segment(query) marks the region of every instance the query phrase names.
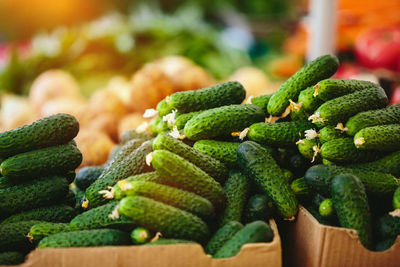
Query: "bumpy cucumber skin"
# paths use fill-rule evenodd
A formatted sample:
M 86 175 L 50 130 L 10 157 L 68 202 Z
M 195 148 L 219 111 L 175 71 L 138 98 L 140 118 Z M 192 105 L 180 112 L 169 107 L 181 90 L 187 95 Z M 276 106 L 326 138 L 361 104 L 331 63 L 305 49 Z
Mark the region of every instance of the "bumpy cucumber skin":
M 306 139 L 302 139 L 300 140 L 304 142 L 304 144 L 300 143 L 297 146 L 300 153 L 301 154 L 306 158 L 310 160 L 312 160 L 314 157 L 314 152 L 313 147 L 316 146 L 320 147 L 319 140 L 317 139 L 312 139 L 310 140 Z M 319 158 L 318 155 L 315 158 L 315 159 L 318 163 L 321 160 L 320 157 Z
M 295 179 L 291 184 L 291 188 L 295 195 L 298 199 L 310 197 L 311 193 L 305 181 L 304 177 L 300 177 L 302 178 Z
M 380 239 L 384 239 L 393 237 L 397 237 L 400 233 L 400 217 L 394 216 L 388 215 L 390 214 L 386 214 L 379 218 L 377 222 L 377 228 L 376 226 L 377 231 L 377 235 Z
M 329 141 L 336 139 L 344 138 L 348 136 L 345 133 L 338 129 L 335 129 L 336 126 L 328 125 L 319 130 L 319 136 L 320 134 L 319 139 L 320 143 L 323 144 Z
M 71 115 L 61 113 L 44 118 L 33 123 L 16 129 L 0 133 L 0 157 L 5 158 L 18 154 L 51 146 L 64 144 L 73 139 L 78 134 L 79 128 L 79 122 Z
M 335 125 L 340 122 L 344 123 L 351 117 L 360 112 L 377 109 L 383 108 L 387 105 L 388 101 L 387 95 L 384 90 L 380 87 L 373 87 L 336 98 L 330 100 L 321 105 L 315 112 L 314 114 L 318 113 L 321 118 L 326 121 L 322 122 L 316 122 L 315 124 L 320 127 L 327 125 Z
M 34 178 L 51 175 L 62 174 L 78 167 L 82 161 L 82 154 L 76 146 L 67 144 L 58 146 L 50 147 L 23 153 L 13 156 L 2 162 L 0 166 L 0 170 L 2 175 L 11 179 Z
M 399 184 L 396 178 L 389 174 L 346 168 L 341 166 L 331 165 L 315 165 L 308 169 L 304 177 L 308 187 L 309 187 L 312 192 L 317 192 L 325 196 L 329 196 L 330 194 L 329 187 L 333 177 L 339 174 L 348 173 L 356 175 L 363 183 L 368 194 L 377 195 L 382 195 L 391 194 L 398 188 Z
M 219 218 L 219 225 L 220 227 L 224 225 L 230 221 L 235 221 L 242 222 L 242 217 L 243 211 L 250 192 L 250 182 L 244 174 L 238 171 L 231 170 L 228 179 L 224 186 L 224 190 L 226 194 L 227 198 L 227 202 L 225 210 L 222 213 Z
M 89 201 L 89 207 L 95 207 L 104 204 L 108 202 L 98 191 L 104 190 L 108 190 L 108 186 L 112 186 L 118 181 L 124 179 L 132 175 L 138 174 L 146 170 L 145 159 L 146 155 L 152 151 L 152 141 L 146 141 L 139 147 L 132 152 L 126 157 L 112 168 L 105 172 L 92 184 L 87 188 L 85 192 L 85 196 Z
M 389 151 L 395 151 L 400 150 L 400 124 L 392 124 L 390 125 L 384 125 L 369 127 L 363 129 L 356 133 L 354 137 L 354 143 L 357 149 L 364 150 Z M 364 144 L 359 144 L 355 141 L 360 138 L 364 138 Z
M 284 112 L 289 103 L 290 98 L 294 101 L 296 100 L 300 92 L 306 88 L 314 85 L 321 80 L 328 78 L 334 74 L 338 68 L 339 64 L 338 60 L 335 56 L 331 55 L 324 55 L 308 63 L 285 82 L 281 86 L 275 94 L 271 98 L 268 104 L 268 113 L 274 116 L 280 116 Z
M 126 144 L 129 141 L 135 139 L 141 139 L 146 141 L 151 139 L 153 138 L 149 133 L 145 132 L 138 132 L 134 129 L 133 129 L 123 132 L 123 134 L 121 136 L 121 141 L 122 145 Z
M 290 112 L 290 119 L 293 121 L 304 121 L 308 120 L 308 119 L 311 114 L 304 109 L 302 108 L 298 109 L 300 110 L 294 110 Z
M 324 101 L 326 101 L 345 95 L 358 91 L 373 87 L 378 87 L 378 85 L 374 83 L 367 81 L 358 80 L 340 79 L 324 79 L 326 80 L 319 81 L 314 88 L 317 92 L 317 97 Z
M 386 107 L 386 108 L 361 112 L 351 117 L 346 123 L 345 127 L 348 128 L 347 135 L 353 136 L 359 131 L 364 128 L 380 125 L 383 125 L 399 123 L 400 119 L 400 103 L 395 105 L 391 105 Z
M 266 117 L 270 116 L 269 115 L 267 108 L 269 100 L 270 100 L 273 94 L 266 94 L 268 95 L 263 95 L 256 97 L 252 98 L 251 100 L 251 104 L 259 106 L 264 112 Z
M 119 201 L 113 201 L 106 204 L 84 212 L 78 215 L 70 221 L 70 226 L 71 230 L 84 230 L 105 228 L 109 228 L 122 229 L 124 230 L 133 228 L 133 222 L 126 217 L 122 215 L 117 219 L 108 218 L 113 211 L 117 205 Z
M 156 109 L 158 112 L 159 117 L 162 117 L 172 112 L 173 109 L 169 104 L 166 99 L 163 99 L 157 104 Z
M 355 176 L 351 174 L 341 174 L 333 178 L 331 186 L 332 201 L 338 217 L 341 226 L 347 228 L 357 230 L 359 238 L 361 242 L 366 248 L 371 249 L 373 248 L 372 228 L 370 212 L 366 193 L 362 182 Z
M 152 155 L 152 165 L 154 169 L 168 180 L 171 185 L 194 193 L 207 199 L 213 204 L 217 212 L 225 208 L 226 196 L 221 185 L 210 176 L 198 167 L 181 157 L 167 150 L 155 150 Z
M 262 144 L 280 146 L 286 146 L 293 145 L 304 135 L 304 131 L 316 127 L 308 121 L 290 121 L 292 122 L 270 123 L 264 123 L 262 122 L 251 125 L 249 130 L 248 135 L 249 140 Z
M 266 221 L 266 222 L 274 215 L 275 211 L 275 207 L 271 198 L 266 195 L 262 194 L 257 194 L 250 197 L 244 210 L 244 221 L 247 223 L 259 220 Z
M 290 170 L 286 169 L 282 169 L 282 173 L 285 180 L 288 184 L 290 184 L 294 178 L 294 175 Z
M 0 177 L 0 189 L 1 189 L 5 188 L 10 187 L 16 184 L 16 183 L 11 180 L 11 179 L 4 177 Z
M 119 213 L 131 218 L 136 225 L 143 226 L 152 231 L 157 232 L 161 232 L 164 237 L 179 238 L 198 241 L 205 241 L 209 235 L 209 230 L 205 222 L 198 217 L 190 213 L 165 204 L 151 199 L 139 196 L 130 196 L 121 200 L 118 206 L 119 208 Z
M 157 125 L 162 121 L 162 117 L 156 117 L 152 119 L 149 124 L 149 132 L 154 136 L 156 136 L 158 133 Z
M 235 168 L 237 165 L 237 150 L 241 143 L 234 142 L 230 142 L 211 140 L 198 140 L 193 146 L 193 148 L 202 152 L 220 161 L 224 164 L 229 168 Z
M 29 233 L 31 227 L 36 224 L 41 222 L 36 220 L 29 220 L 31 221 L 26 221 L 11 223 L 0 225 L 0 250 L 3 251 L 15 250 L 20 251 L 24 251 L 32 249 L 33 245 L 29 242 L 25 235 Z
M 240 104 L 245 98 L 246 92 L 243 86 L 239 82 L 233 81 L 223 83 L 203 89 L 199 90 L 195 90 L 175 93 L 170 96 L 168 105 L 174 109 L 176 109 L 181 113 L 186 113 L 196 111 L 209 109 L 232 104 Z
M 291 218 L 296 215 L 298 209 L 296 197 L 289 187 L 289 185 L 283 176 L 282 171 L 269 153 L 260 145 L 251 141 L 243 142 L 238 149 L 238 161 L 242 170 L 246 172 L 249 178 L 252 179 L 260 191 L 270 196 L 276 206 L 278 211 L 283 218 Z
M 17 251 L 8 251 L 6 252 L 1 252 L 0 255 L 0 265 L 17 265 L 22 264 L 25 260 L 25 254 Z
M 0 189 L 0 210 L 2 213 L 11 214 L 39 207 L 51 205 L 53 203 L 58 201 L 67 195 L 69 188 L 67 180 L 65 178 L 56 176 L 47 177 L 38 179 L 22 184 L 2 189 Z
M 345 165 L 345 167 L 362 170 L 379 172 L 392 174 L 393 176 L 398 177 L 400 176 L 400 151 L 396 151 L 396 152 L 391 153 L 375 161 L 363 163 L 358 163 L 347 165 Z
M 331 198 L 326 198 L 320 203 L 319 208 L 319 214 L 323 217 L 327 218 L 331 217 L 335 215 L 335 210 L 333 206 L 333 203 Z
M 0 223 L 3 224 L 14 222 L 24 221 L 31 220 L 39 220 L 49 222 L 69 222 L 76 214 L 75 209 L 69 206 L 65 205 L 55 205 L 53 206 L 38 208 L 23 212 L 15 214 L 7 218 Z
M 367 162 L 376 160 L 380 158 L 384 155 L 380 152 L 375 150 L 362 150 L 357 148 L 354 144 L 353 138 L 343 138 L 341 139 L 336 139 L 329 141 L 325 143 L 321 146 L 321 155 L 323 158 L 336 163 L 346 163 Z
M 153 142 L 153 150 L 163 149 L 168 150 L 180 156 L 193 163 L 212 177 L 217 181 L 222 184 L 225 182 L 228 176 L 228 170 L 225 165 L 216 159 L 193 148 L 187 145 L 181 141 L 172 137 L 168 133 L 163 135 L 159 135 Z
M 187 113 L 181 114 L 177 114 L 176 117 L 175 122 L 175 126 L 176 126 L 178 130 L 183 130 L 187 122 L 195 116 L 199 114 L 204 111 L 196 111 L 194 112 Z M 174 126 L 170 126 L 170 129 L 174 128 L 172 127 Z
M 392 200 L 393 206 L 393 208 L 396 209 L 400 209 L 400 187 L 398 187 L 395 192 L 393 196 L 393 202 Z
M 165 245 L 183 244 L 195 244 L 197 243 L 190 240 L 177 239 L 165 238 L 159 238 L 161 239 L 144 244 L 148 246 Z
M 109 170 L 117 165 L 130 154 L 143 144 L 144 140 L 140 139 L 133 139 L 124 144 L 116 155 L 108 162 L 106 164 L 103 171 L 104 174 L 108 172 Z M 101 176 L 98 177 L 101 178 Z
M 240 250 L 243 245 L 247 243 L 264 242 L 268 242 L 272 241 L 273 237 L 273 232 L 268 224 L 262 221 L 256 221 L 246 225 L 240 230 L 230 239 L 214 254 L 214 258 L 226 258 L 235 256 Z
M 130 235 L 132 240 L 133 244 L 137 245 L 146 243 L 149 241 L 150 241 L 151 236 L 150 232 L 146 229 L 142 227 L 137 227 L 132 231 Z
M 234 236 L 237 232 L 243 228 L 243 226 L 240 222 L 234 221 L 230 221 L 225 224 L 225 225 L 218 229 L 210 239 L 204 249 L 206 253 L 210 255 L 214 255 L 224 244 L 226 242 Z
M 153 172 L 149 172 L 131 176 L 123 180 L 124 181 L 128 183 L 130 183 L 136 181 L 145 181 L 152 182 L 160 184 L 167 184 L 164 178 L 156 172 L 154 170 Z M 113 188 L 114 192 L 114 198 L 119 200 L 126 196 L 129 191 L 130 190 L 122 190 L 119 185 L 120 184 L 116 183 Z
M 85 247 L 110 246 L 127 245 L 131 244 L 131 240 L 129 234 L 125 232 L 119 230 L 111 229 L 96 229 L 94 230 L 83 230 L 79 231 L 58 233 L 44 238 L 39 242 L 38 247 L 39 249 L 46 248 L 69 247 Z
M 312 113 L 324 102 L 321 98 L 313 96 L 315 89 L 313 86 L 311 87 L 309 87 L 304 90 L 300 92 L 298 99 L 298 103 L 302 103 L 302 109 L 303 109 L 308 112 Z
M 44 237 L 63 232 L 67 232 L 71 231 L 70 226 L 69 228 L 69 223 L 57 223 L 47 222 L 43 222 L 34 225 L 30 228 L 29 235 L 36 246 Z
M 88 166 L 80 169 L 75 179 L 75 184 L 78 188 L 82 190 L 87 190 L 85 189 L 96 180 L 98 179 L 101 174 L 104 170 L 104 166 Z
M 184 133 L 186 137 L 192 140 L 208 139 L 220 136 L 230 135 L 233 132 L 241 131 L 254 123 L 264 121 L 265 117 L 264 112 L 257 106 L 250 104 L 244 104 L 242 105 L 235 105 L 225 106 L 207 110 L 197 115 L 187 122 L 184 128 Z
M 140 196 L 147 197 L 152 199 L 192 213 L 198 216 L 203 219 L 208 220 L 215 217 L 215 212 L 213 206 L 210 201 L 202 197 L 190 192 L 169 186 L 147 181 L 133 181 L 129 182 L 130 188 L 124 191 L 127 196 Z
M 375 251 L 384 251 L 392 247 L 395 242 L 397 238 L 398 237 L 390 237 L 392 238 L 388 238 L 381 241 L 376 244 L 374 252 Z

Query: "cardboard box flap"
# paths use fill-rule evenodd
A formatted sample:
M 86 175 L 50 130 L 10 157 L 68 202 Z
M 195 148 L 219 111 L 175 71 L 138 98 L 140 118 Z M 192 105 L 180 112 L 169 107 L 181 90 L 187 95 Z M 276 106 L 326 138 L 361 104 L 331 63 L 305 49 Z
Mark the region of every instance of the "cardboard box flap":
M 31 252 L 24 263 L 19 267 L 74 267 L 78 266 L 93 267 L 110 267 L 114 266 L 123 267 L 178 267 L 235 267 L 252 266 L 256 267 L 260 266 L 281 267 L 282 263 L 281 248 L 281 241 L 276 224 L 273 219 L 269 222 L 274 233 L 274 238 L 272 242 L 268 243 L 262 243 L 248 244 L 244 245 L 241 251 L 235 257 L 223 259 L 213 259 L 205 253 L 202 247 L 197 244 L 184 244 L 153 246 L 135 246 L 76 248 L 66 248 L 38 249 Z

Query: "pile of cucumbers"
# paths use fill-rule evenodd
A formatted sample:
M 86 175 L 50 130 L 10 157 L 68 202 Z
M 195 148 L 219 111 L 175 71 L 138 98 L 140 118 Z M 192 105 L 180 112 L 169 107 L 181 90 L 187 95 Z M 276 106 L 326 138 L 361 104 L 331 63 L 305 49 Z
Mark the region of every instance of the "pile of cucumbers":
M 31 236 L 27 234 L 32 226 L 41 222 L 66 223 L 77 215 L 74 192 L 70 191 L 69 184 L 75 179 L 75 169 L 81 164 L 82 156 L 73 139 L 79 131 L 78 121 L 72 116 L 67 114 L 57 114 L 39 120 L 31 124 L 6 132 L 0 133 L 0 156 L 2 160 L 0 167 L 0 212 L 1 216 L 0 229 L 0 264 L 18 264 L 24 261 L 25 254 L 34 248 L 34 244 L 30 240 Z
M 320 223 L 356 230 L 363 245 L 370 250 L 383 250 L 389 248 L 400 233 L 400 190 L 397 178 L 400 174 L 400 105 L 387 106 L 388 99 L 383 89 L 372 82 L 329 78 L 336 72 L 339 65 L 338 59 L 331 55 L 324 55 L 307 64 L 283 84 L 274 94 L 245 99 L 246 91 L 239 82 L 227 82 L 199 90 L 174 93 L 160 102 L 155 109 L 145 113 L 155 115 L 148 126 L 148 132 L 131 130 L 124 133 L 120 144 L 115 147 L 104 165 L 81 168 L 72 184 L 78 205 L 74 210 L 77 214 L 61 220 L 56 199 L 68 193 L 68 182 L 63 177 L 81 163 L 70 140 L 77 134 L 68 134 L 68 128 L 58 120 L 58 127 L 48 126 L 50 118 L 13 131 L 0 134 L 0 157 L 5 158 L 1 164 L 0 197 L 4 195 L 0 208 L 9 217 L 4 220 L 4 244 L 15 249 L 22 244 L 42 248 L 129 245 L 161 245 L 181 243 L 197 243 L 202 245 L 206 253 L 216 258 L 234 257 L 245 243 L 271 242 L 274 236 L 269 219 L 294 221 L 300 203 L 309 210 Z M 48 205 L 50 217 L 31 215 L 47 213 L 39 208 Z M 28 234 L 30 244 L 23 234 Z M 62 142 L 56 136 L 64 136 Z

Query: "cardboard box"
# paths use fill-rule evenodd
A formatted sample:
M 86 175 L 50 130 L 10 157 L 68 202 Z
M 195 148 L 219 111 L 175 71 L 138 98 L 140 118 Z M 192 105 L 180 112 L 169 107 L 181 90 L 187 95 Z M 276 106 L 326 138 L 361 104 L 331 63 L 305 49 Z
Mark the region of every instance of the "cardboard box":
M 396 266 L 400 266 L 400 237 L 398 237 L 396 243 L 388 250 L 381 252 L 376 252 L 370 251 L 363 247 L 358 238 L 356 231 L 338 227 L 326 226 L 319 223 L 304 207 L 300 206 L 300 210 L 295 223 L 286 225 L 288 232 L 284 240 L 286 240 L 284 250 L 286 249 L 284 255 L 288 262 L 288 266 L 326 267 L 331 267 L 338 266 L 343 267 L 378 266 L 383 267 Z
M 111 267 L 115 266 L 122 267 L 206 267 L 241 267 L 245 266 L 258 267 L 282 267 L 282 258 L 281 241 L 276 224 L 274 220 L 270 220 L 271 227 L 274 232 L 274 238 L 272 242 L 268 243 L 257 243 L 244 245 L 241 251 L 235 257 L 224 259 L 213 259 L 206 255 L 200 245 L 194 244 L 184 244 L 157 246 L 136 246 L 77 248 L 62 248 L 34 250 L 28 256 L 26 260 L 20 267 L 75 267 L 79 266 L 86 267 Z

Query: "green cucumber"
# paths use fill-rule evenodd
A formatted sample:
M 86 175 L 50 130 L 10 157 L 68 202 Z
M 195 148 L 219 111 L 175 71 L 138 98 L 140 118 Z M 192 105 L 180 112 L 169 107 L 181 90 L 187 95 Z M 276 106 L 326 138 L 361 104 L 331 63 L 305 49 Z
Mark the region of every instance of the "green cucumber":
M 331 198 L 326 198 L 320 203 L 319 208 L 319 213 L 322 217 L 326 218 L 330 218 L 334 216 L 335 214 L 335 210 L 333 204 L 333 202 Z
M 285 180 L 288 184 L 290 184 L 294 178 L 294 175 L 290 170 L 286 169 L 282 169 L 282 173 Z
M 257 97 L 251 98 L 251 104 L 259 106 L 264 112 L 266 117 L 270 116 L 269 115 L 267 108 L 269 100 L 270 100 L 273 94 L 268 94 L 266 95 L 262 95 Z
M 357 231 L 361 242 L 367 249 L 372 249 L 373 245 L 372 230 L 371 219 L 367 196 L 363 185 L 359 178 L 351 174 L 342 174 L 336 176 L 332 179 L 331 188 L 332 201 L 338 217 L 340 225 L 345 228 L 353 229 Z
M 238 149 L 238 161 L 242 170 L 246 172 L 249 178 L 253 181 L 260 191 L 270 196 L 276 206 L 278 211 L 283 218 L 291 218 L 295 216 L 298 210 L 296 197 L 295 196 L 284 177 L 282 171 L 270 154 L 260 145 L 251 141 L 243 142 Z
M 313 124 L 308 121 L 290 121 L 292 122 L 270 123 L 256 123 L 250 126 L 249 130 L 248 135 L 249 140 L 257 142 L 261 144 L 269 145 L 282 146 L 287 146 L 294 145 L 298 139 L 304 137 L 304 131 L 313 128 Z
M 241 143 L 211 140 L 198 140 L 193 146 L 193 148 L 218 160 L 224 164 L 229 168 L 234 168 L 237 164 L 237 154 L 236 152 Z
M 106 164 L 103 171 L 104 175 L 106 173 L 117 165 L 145 142 L 141 139 L 133 139 L 124 144 L 116 155 L 109 161 Z M 101 179 L 102 175 L 98 177 Z
M 17 184 L 10 179 L 5 177 L 0 177 L 0 189 L 6 188 L 9 187 L 16 185 Z
M 202 197 L 190 192 L 169 186 L 156 183 L 148 181 L 133 181 L 128 183 L 124 180 L 126 182 L 125 186 L 120 186 L 122 192 L 124 190 L 124 195 L 129 196 L 141 196 L 150 198 L 164 203 L 172 206 L 192 213 L 198 216 L 203 219 L 207 220 L 215 217 L 215 214 L 213 206 L 210 201 Z M 117 184 L 121 184 L 119 181 Z
M 50 205 L 64 198 L 68 194 L 69 188 L 68 182 L 65 178 L 56 176 L 51 176 L 43 178 L 37 179 L 26 183 L 2 189 L 0 189 L 0 212 L 8 214 L 12 214 L 26 210 Z
M 392 205 L 393 203 L 393 209 L 400 209 L 400 187 L 398 187 L 394 193 L 393 198 Z
M 335 139 L 324 143 L 321 147 L 321 154 L 322 158 L 332 161 L 336 163 L 347 163 L 368 162 L 376 160 L 380 158 L 384 155 L 380 152 L 375 150 L 362 150 L 357 148 L 354 144 L 353 138 L 343 138 L 341 139 Z
M 153 171 L 154 172 L 150 172 L 134 175 L 127 178 L 119 181 L 115 184 L 113 188 L 114 194 L 114 198 L 117 199 L 121 199 L 125 197 L 129 191 L 124 188 L 124 190 L 119 186 L 121 185 L 125 185 L 135 181 L 145 181 L 152 182 L 160 184 L 166 184 L 165 179 L 160 175 L 157 172 Z
M 271 198 L 264 194 L 257 194 L 250 197 L 244 210 L 244 221 L 247 223 L 255 221 L 260 220 L 268 222 L 269 219 L 274 215 L 275 211 L 275 206 Z
M 131 218 L 135 225 L 144 226 L 150 231 L 159 232 L 165 237 L 178 238 L 200 241 L 205 241 L 209 235 L 209 230 L 205 222 L 196 216 L 190 213 L 154 200 L 139 196 L 130 196 L 121 200 L 118 206 L 119 213 L 128 217 Z
M 150 246 L 163 245 L 167 245 L 184 244 L 195 244 L 197 243 L 190 240 L 177 239 L 165 238 L 161 238 L 147 243 L 144 245 Z
M 68 171 L 73 170 L 81 164 L 82 160 L 82 154 L 76 146 L 67 144 L 63 145 L 55 146 L 18 154 L 7 159 L 0 164 L 0 171 L 3 176 L 11 179 L 34 178 L 52 175 L 63 174 Z
M 364 150 L 389 151 L 395 151 L 400 149 L 400 124 L 391 124 L 389 125 L 384 125 L 369 127 L 363 129 L 356 133 L 354 137 L 354 143 L 357 149 Z
M 187 122 L 195 116 L 199 114 L 204 111 L 196 111 L 194 112 L 187 113 L 181 114 L 177 114 L 176 117 L 174 126 L 175 126 L 176 126 L 178 130 L 183 130 Z M 170 130 L 171 128 L 172 130 L 173 126 L 170 126 Z
M 309 87 L 300 92 L 298 99 L 298 103 L 302 103 L 302 107 L 301 108 L 310 113 L 312 113 L 324 102 L 321 98 L 313 96 L 315 89 L 312 85 L 311 87 Z
M 392 238 L 388 238 L 381 241 L 376 244 L 374 252 L 375 251 L 384 251 L 392 247 L 393 245 L 396 241 L 397 237 L 390 237 Z
M 175 138 L 168 134 L 163 134 L 165 135 L 160 135 L 154 140 L 153 145 L 153 150 L 163 149 L 168 150 L 184 158 L 192 163 L 201 169 L 212 177 L 217 181 L 222 184 L 224 183 L 228 176 L 228 171 L 224 164 L 210 156 L 199 151 L 187 145 L 181 141 Z
M 384 90 L 380 87 L 373 87 L 363 90 L 359 91 L 346 95 L 336 98 L 330 100 L 321 105 L 314 113 L 314 115 L 310 117 L 317 126 L 321 127 L 327 125 L 335 125 L 340 122 L 344 123 L 351 117 L 355 115 L 360 112 L 377 109 L 383 108 L 387 105 L 388 101 L 387 95 Z
M 313 192 L 317 192 L 325 196 L 329 196 L 330 194 L 329 188 L 332 180 L 335 175 L 346 173 L 350 173 L 356 176 L 361 180 L 365 187 L 367 193 L 374 195 L 381 195 L 392 194 L 398 188 L 399 184 L 396 178 L 389 174 L 384 173 L 367 171 L 355 169 L 346 168 L 341 166 L 331 165 L 315 165 L 308 169 L 304 177 L 308 187 Z
M 103 166 L 86 166 L 88 167 L 84 167 L 79 170 L 75 179 L 75 184 L 79 189 L 84 190 L 88 187 L 95 181 L 96 181 L 104 170 L 106 168 Z
M 132 221 L 126 217 L 122 215 L 115 219 L 110 218 L 109 216 L 113 211 L 117 205 L 119 201 L 113 201 L 106 204 L 89 210 L 82 213 L 78 215 L 70 221 L 70 226 L 71 230 L 86 230 L 91 229 L 110 228 L 114 228 L 124 230 L 132 229 L 134 225 Z
M 379 172 L 392 174 L 392 175 L 396 177 L 400 177 L 400 151 L 396 151 L 396 152 L 391 153 L 375 161 L 363 163 L 358 163 L 346 165 L 346 167 L 354 169 L 358 169 L 363 170 Z
M 348 128 L 347 133 L 348 135 L 353 136 L 362 129 L 365 128 L 374 126 L 392 124 L 399 123 L 400 119 L 400 103 L 395 105 L 387 106 L 386 108 L 361 112 L 356 115 L 351 117 L 346 123 L 345 127 Z
M 257 106 L 249 104 L 245 104 L 241 105 L 230 105 L 207 110 L 197 115 L 187 122 L 184 128 L 184 135 L 191 140 L 196 140 L 213 138 L 215 137 L 229 135 L 233 132 L 241 131 L 254 123 L 264 121 L 265 117 L 264 112 Z
M 280 116 L 284 112 L 286 108 L 289 104 L 289 99 L 295 101 L 302 90 L 314 85 L 321 80 L 328 78 L 334 74 L 338 68 L 339 64 L 338 60 L 335 56 L 331 55 L 323 55 L 308 63 L 285 82 L 281 86 L 274 94 L 271 98 L 268 104 L 268 113 L 274 116 Z
M 376 232 L 379 239 L 384 239 L 393 237 L 397 237 L 400 233 L 400 217 L 394 216 L 388 215 L 390 214 L 386 214 L 379 218 L 377 222 Z
M 171 107 L 166 99 L 163 99 L 157 104 L 156 109 L 158 112 L 159 117 L 161 117 L 161 118 L 166 115 L 172 112 L 173 108 Z
M 25 254 L 17 251 L 7 251 L 5 252 L 1 252 L 0 255 L 0 265 L 17 265 L 22 264 L 25 260 Z
M 150 232 L 146 229 L 142 227 L 136 227 L 131 233 L 131 237 L 133 244 L 138 245 L 146 243 L 150 241 L 151 237 L 151 236 Z
M 65 205 L 52 205 L 54 206 L 43 207 L 30 210 L 15 214 L 3 220 L 0 224 L 4 224 L 14 222 L 33 220 L 39 220 L 49 222 L 69 222 L 76 214 L 75 209 L 69 206 Z
M 20 251 L 25 251 L 33 249 L 33 245 L 29 242 L 26 236 L 29 232 L 31 227 L 36 224 L 41 222 L 36 220 L 31 220 L 29 221 L 24 221 L 12 223 L 4 224 L 0 225 L 0 250 L 3 251 L 15 250 Z
M 325 218 L 320 215 L 318 209 L 317 209 L 313 206 L 307 206 L 306 208 L 307 210 L 320 224 L 334 226 L 334 225 L 330 219 Z
M 231 82 L 227 82 L 216 85 L 211 87 L 198 90 L 187 91 L 181 92 L 177 92 L 173 94 L 169 97 L 168 106 L 179 111 L 181 113 L 186 113 L 196 111 L 209 109 L 232 104 L 240 104 L 245 99 L 246 93 L 245 88 L 238 82 L 235 81 Z
M 131 240 L 129 234 L 125 232 L 119 230 L 111 229 L 96 229 L 92 230 L 86 230 L 70 232 L 64 232 L 55 234 L 44 238 L 39 242 L 38 247 L 39 249 L 48 248 L 71 247 L 88 247 L 111 246 L 127 245 L 131 244 Z
M 77 135 L 79 130 L 79 123 L 74 116 L 67 114 L 60 113 L 36 121 L 31 124 L 23 126 L 19 128 L 0 133 L 0 157 L 5 158 L 26 152 L 43 148 L 67 143 Z
M 214 206 L 217 212 L 221 210 L 225 207 L 226 196 L 220 184 L 198 167 L 181 157 L 167 150 L 155 150 L 152 155 L 152 165 L 155 170 L 173 185 L 179 188 L 192 192 L 209 200 Z
M 214 254 L 214 258 L 226 258 L 235 256 L 240 250 L 243 245 L 248 243 L 265 242 L 271 242 L 273 238 L 274 234 L 269 225 L 269 224 L 262 221 L 255 221 L 246 225 L 233 236 L 232 238 L 225 242 L 223 246 Z
M 347 137 L 345 132 L 340 130 L 341 129 L 337 129 L 336 126 L 328 125 L 319 130 L 319 139 L 321 143 L 322 144 L 335 139 L 339 139 Z
M 313 93 L 315 97 L 320 99 L 326 101 L 345 95 L 358 91 L 373 87 L 378 87 L 378 85 L 374 83 L 367 81 L 358 80 L 340 79 L 326 79 L 321 81 L 320 81 L 313 87 L 314 89 Z
M 320 144 L 318 139 L 312 139 L 310 140 L 306 139 L 302 139 L 298 141 L 298 145 L 297 146 L 300 153 L 301 154 L 306 158 L 313 162 L 320 162 L 321 160 L 321 158 L 319 154 L 315 154 L 316 149 L 318 149 L 320 148 Z
M 149 133 L 145 132 L 138 132 L 134 129 L 132 129 L 124 132 L 123 133 L 121 136 L 121 141 L 122 145 L 126 144 L 129 141 L 135 139 L 139 139 L 147 141 L 153 138 Z
M 226 242 L 234 236 L 237 232 L 243 228 L 243 226 L 240 222 L 234 221 L 229 221 L 223 226 L 218 229 L 210 239 L 204 248 L 205 252 L 210 255 L 214 255 Z
M 295 179 L 291 184 L 291 188 L 294 193 L 296 197 L 296 198 L 300 199 L 309 197 L 311 193 L 305 181 L 304 177 L 300 177 L 302 178 Z
M 121 161 L 116 164 L 106 172 L 105 172 L 92 184 L 86 189 L 85 194 L 86 199 L 89 201 L 89 207 L 95 207 L 108 202 L 98 191 L 104 190 L 108 190 L 108 187 L 113 185 L 120 180 L 124 179 L 132 175 L 140 173 L 146 171 L 145 159 L 146 155 L 152 151 L 152 141 L 145 141 L 143 144 L 133 151 Z
M 28 238 L 36 245 L 44 238 L 51 235 L 63 232 L 70 232 L 71 230 L 69 226 L 69 223 L 60 223 L 46 222 L 42 222 L 37 224 L 36 224 L 31 227 L 28 236 Z
M 235 221 L 242 222 L 242 217 L 243 211 L 250 192 L 250 182 L 245 175 L 238 171 L 233 171 L 233 170 L 229 172 L 229 177 L 224 186 L 224 190 L 226 194 L 227 198 L 227 202 L 225 210 L 222 213 L 219 218 L 219 226 L 223 226 L 230 221 Z
M 150 131 L 151 135 L 156 136 L 158 134 L 158 130 L 157 128 L 158 124 L 162 121 L 162 117 L 156 117 L 152 119 L 149 124 L 149 133 Z
M 311 114 L 304 109 L 300 107 L 299 109 L 295 109 L 290 112 L 290 117 L 291 121 L 304 121 L 308 120 L 308 119 Z M 297 103 L 296 105 L 298 105 Z

